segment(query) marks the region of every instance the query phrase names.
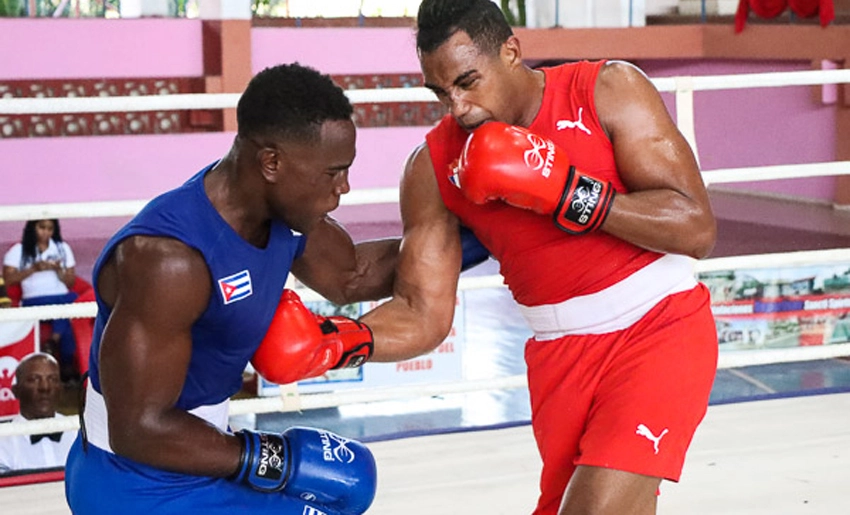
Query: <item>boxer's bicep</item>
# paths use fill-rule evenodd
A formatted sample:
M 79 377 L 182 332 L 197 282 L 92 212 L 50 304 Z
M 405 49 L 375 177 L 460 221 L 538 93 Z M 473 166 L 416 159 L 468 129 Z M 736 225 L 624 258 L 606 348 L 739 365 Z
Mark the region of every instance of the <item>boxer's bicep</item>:
M 421 148 L 411 159 L 402 178 L 400 203 L 403 226 L 403 234 L 398 271 L 401 280 L 396 280 L 396 294 L 414 297 L 436 296 L 444 300 L 447 296 L 454 297 L 461 263 L 462 251 L 460 240 L 459 224 L 456 216 L 448 210 L 442 200 L 427 148 Z
M 210 287 L 209 275 L 202 257 L 181 243 L 167 238 L 134 237 L 122 243 L 113 257 L 113 283 L 114 304 L 102 338 L 100 352 L 100 377 L 102 390 L 109 414 L 109 430 L 115 451 L 148 463 L 156 462 L 160 446 L 146 444 L 145 432 L 169 431 L 155 426 L 172 426 L 168 419 L 183 387 L 192 350 L 191 328 L 209 301 Z

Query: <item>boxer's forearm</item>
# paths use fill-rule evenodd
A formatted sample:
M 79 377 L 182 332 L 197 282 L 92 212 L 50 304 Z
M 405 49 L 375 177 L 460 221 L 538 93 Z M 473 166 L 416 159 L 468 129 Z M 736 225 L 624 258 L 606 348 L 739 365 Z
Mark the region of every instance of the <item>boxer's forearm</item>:
M 455 300 L 454 296 L 441 301 L 426 302 L 408 299 L 397 295 L 392 299 L 363 316 L 361 320 L 371 328 L 374 340 L 374 352 L 370 360 L 374 362 L 395 362 L 413 358 L 430 352 L 440 345 L 449 333 L 453 319 Z
M 143 413 L 128 420 L 116 420 L 110 416 L 110 445 L 115 453 L 141 463 L 157 468 L 179 473 L 203 476 L 226 477 L 235 472 L 240 459 L 241 445 L 238 439 L 217 429 L 208 422 L 188 412 L 175 408 L 162 412 Z

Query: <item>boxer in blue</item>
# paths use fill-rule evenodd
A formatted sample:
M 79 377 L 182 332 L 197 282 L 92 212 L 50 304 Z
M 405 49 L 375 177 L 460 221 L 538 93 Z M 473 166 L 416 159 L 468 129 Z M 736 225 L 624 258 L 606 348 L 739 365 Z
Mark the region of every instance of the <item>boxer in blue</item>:
M 342 227 L 328 216 L 349 189 L 348 172 L 355 155 L 355 131 L 349 99 L 327 76 L 293 63 L 267 68 L 252 79 L 237 106 L 238 133 L 229 152 L 179 187 L 154 199 L 106 244 L 92 271 L 98 306 L 81 432 L 71 451 L 66 466 L 66 498 L 74 514 L 132 514 L 241 513 L 286 515 L 361 514 L 370 506 L 376 491 L 376 463 L 365 445 L 319 429 L 297 427 L 275 434 L 244 430 L 233 434 L 228 427 L 227 400 L 240 389 L 244 369 L 262 341 L 267 348 L 278 335 L 268 334 L 290 271 L 306 284 L 338 304 L 389 296 L 399 239 L 374 240 L 355 245 Z M 337 351 L 327 368 L 360 365 L 371 352 L 371 332 L 347 319 L 326 320 L 322 328 L 348 324 L 352 328 L 322 337 Z M 272 352 L 270 362 L 254 363 L 280 380 L 298 380 L 310 372 L 277 361 Z M 310 348 L 292 359 L 314 362 Z M 280 348 L 292 351 L 289 341 Z

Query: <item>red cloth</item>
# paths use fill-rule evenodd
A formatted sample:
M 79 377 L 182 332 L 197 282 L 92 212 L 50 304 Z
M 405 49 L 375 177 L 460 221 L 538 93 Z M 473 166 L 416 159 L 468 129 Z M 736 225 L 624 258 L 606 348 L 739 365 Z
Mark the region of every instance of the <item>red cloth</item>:
M 35 338 L 35 323 L 31 321 L 21 321 L 19 322 L 5 322 L 0 325 L 0 420 L 14 416 L 19 412 L 19 403 L 10 390 L 16 369 L 21 359 L 37 349 Z
M 770 19 L 778 16 L 787 9 L 787 0 L 745 0 L 756 15 L 762 18 Z
M 798 16 L 802 18 L 809 18 L 819 14 L 820 18 L 820 25 L 825 26 L 832 22 L 835 16 L 834 9 L 834 4 L 833 0 L 788 0 L 788 4 L 791 10 Z
M 88 361 L 94 324 L 94 318 L 71 318 L 70 324 L 76 343 L 76 356 L 79 372 L 82 373 L 88 370 Z M 79 295 L 75 302 L 91 302 L 95 301 L 94 291 L 91 283 L 77 276 L 71 290 Z M 7 288 L 7 294 L 12 300 L 13 306 L 19 306 L 21 298 L 21 290 L 20 283 Z M 51 335 L 50 322 L 46 321 L 41 323 L 40 333 L 42 342 L 48 341 Z
M 833 0 L 740 0 L 735 17 L 735 32 L 740 33 L 744 28 L 750 9 L 758 16 L 762 18 L 774 18 L 786 10 L 789 6 L 794 14 L 801 18 L 809 18 L 819 14 L 821 26 L 826 26 L 834 20 L 834 7 Z
M 74 318 L 70 320 L 71 327 L 76 341 L 76 357 L 78 365 L 78 369 L 81 374 L 88 370 L 89 356 L 92 340 L 94 324 L 95 318 Z M 89 288 L 80 293 L 75 302 L 95 302 L 95 297 L 94 290 L 90 285 Z
M 22 291 L 20 283 L 6 287 L 7 295 L 12 301 L 12 307 L 19 307 L 22 296 Z M 92 284 L 76 275 L 74 285 L 69 290 L 80 295 L 92 289 Z
M 50 482 L 55 482 L 64 480 L 65 473 L 63 468 L 62 470 L 52 470 L 37 472 L 17 474 L 0 477 L 0 488 L 43 483 Z

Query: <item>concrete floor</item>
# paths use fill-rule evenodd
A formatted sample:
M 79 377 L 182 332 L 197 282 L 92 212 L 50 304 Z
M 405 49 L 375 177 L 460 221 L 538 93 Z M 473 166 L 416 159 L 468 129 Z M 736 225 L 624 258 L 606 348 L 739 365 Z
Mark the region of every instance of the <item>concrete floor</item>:
M 802 514 L 835 515 L 847 513 L 846 489 L 850 476 L 850 393 L 766 400 L 711 406 L 692 444 L 680 484 L 662 483 L 658 515 L 795 515 Z M 508 428 L 414 437 L 371 443 L 379 468 L 379 491 L 369 515 L 465 515 L 472 512 L 494 515 L 529 514 L 536 500 L 539 463 L 529 425 Z M 70 513 L 64 503 L 63 482 L 0 489 L 0 505 L 5 513 L 20 515 L 63 515 Z

